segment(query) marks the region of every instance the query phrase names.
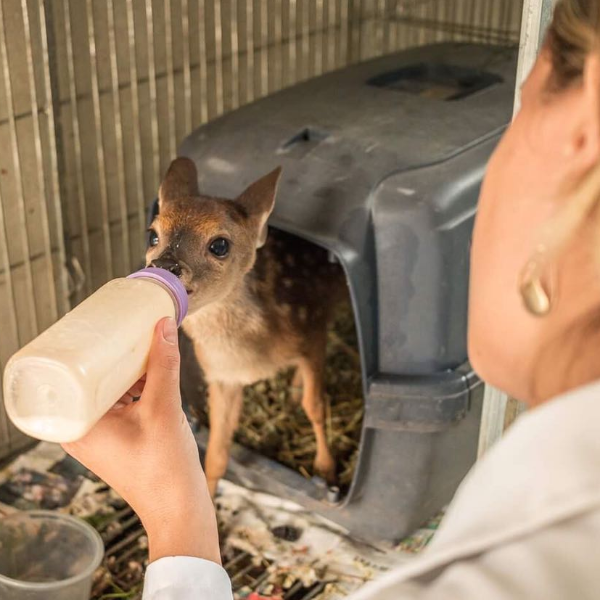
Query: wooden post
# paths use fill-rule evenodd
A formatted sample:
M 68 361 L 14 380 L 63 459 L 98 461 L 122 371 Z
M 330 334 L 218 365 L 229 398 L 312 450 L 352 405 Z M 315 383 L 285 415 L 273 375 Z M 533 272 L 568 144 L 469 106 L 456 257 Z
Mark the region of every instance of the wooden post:
M 551 20 L 555 0 L 524 0 L 515 94 L 514 115 L 520 109 L 521 87 L 527 78 L 535 62 L 544 40 L 545 31 Z M 525 409 L 524 405 L 491 386 L 485 385 L 484 400 L 479 442 L 479 458 L 502 436 L 504 431 L 518 416 Z

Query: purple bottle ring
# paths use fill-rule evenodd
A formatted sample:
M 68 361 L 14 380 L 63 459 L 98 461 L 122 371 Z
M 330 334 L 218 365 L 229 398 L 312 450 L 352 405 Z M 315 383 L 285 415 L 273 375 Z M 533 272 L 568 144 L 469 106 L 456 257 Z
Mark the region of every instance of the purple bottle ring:
M 177 320 L 178 327 L 180 326 L 188 311 L 188 296 L 185 288 L 177 276 L 167 270 L 153 267 L 149 267 L 140 270 L 133 273 L 126 278 L 131 279 L 135 279 L 139 278 L 146 279 L 150 279 L 158 282 L 163 285 L 171 295 L 176 306 Z

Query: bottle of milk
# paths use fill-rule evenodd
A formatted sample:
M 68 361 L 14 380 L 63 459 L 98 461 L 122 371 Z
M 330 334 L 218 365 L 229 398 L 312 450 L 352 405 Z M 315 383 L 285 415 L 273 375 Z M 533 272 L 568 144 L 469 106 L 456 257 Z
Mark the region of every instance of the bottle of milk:
M 145 373 L 155 325 L 162 317 L 174 317 L 180 325 L 187 312 L 188 304 L 187 292 L 177 277 L 165 269 L 145 268 L 127 277 L 110 281 L 35 339 L 16 353 L 9 361 L 4 372 L 4 398 L 7 414 L 15 425 L 25 433 L 39 439 L 54 442 L 70 442 L 81 438 Z

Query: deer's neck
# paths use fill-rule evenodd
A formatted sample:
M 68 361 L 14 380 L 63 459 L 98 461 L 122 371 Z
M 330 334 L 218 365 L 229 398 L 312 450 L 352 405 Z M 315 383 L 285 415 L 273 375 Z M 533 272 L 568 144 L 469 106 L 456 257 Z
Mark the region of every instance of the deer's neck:
M 271 376 L 284 365 L 286 358 L 279 352 L 273 352 L 273 324 L 269 318 L 269 309 L 261 303 L 260 296 L 250 280 L 244 286 L 218 302 L 213 303 L 188 316 L 184 322 L 184 330 L 192 340 L 196 354 L 208 382 L 217 381 L 246 385 Z
M 209 304 L 188 316 L 184 322 L 184 330 L 193 338 L 209 335 L 219 338 L 235 338 L 247 335 L 249 330 L 255 332 L 265 325 L 259 299 L 250 273 L 244 278 L 243 282 L 224 298 Z

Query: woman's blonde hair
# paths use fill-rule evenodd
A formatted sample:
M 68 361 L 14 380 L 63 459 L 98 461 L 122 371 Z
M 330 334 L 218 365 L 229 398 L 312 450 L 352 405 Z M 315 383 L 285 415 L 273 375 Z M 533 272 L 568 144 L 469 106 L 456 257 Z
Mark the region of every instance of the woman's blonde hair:
M 553 20 L 547 35 L 547 42 L 553 65 L 553 83 L 556 88 L 561 89 L 581 80 L 585 66 L 586 57 L 598 47 L 600 35 L 600 0 L 559 0 L 556 5 Z
M 600 199 L 600 163 L 590 170 L 574 187 L 567 191 L 561 209 L 542 229 L 533 256 L 526 265 L 521 275 L 521 292 L 527 307 L 534 314 L 544 315 L 549 311 L 551 301 L 540 282 L 546 266 L 573 236 L 586 219 L 594 212 L 600 216 L 597 206 Z M 591 53 L 600 50 L 600 0 L 558 0 L 555 8 L 553 20 L 548 30 L 546 42 L 553 68 L 549 86 L 551 92 L 555 93 L 582 82 L 587 59 Z M 598 254 L 600 260 L 600 244 Z

